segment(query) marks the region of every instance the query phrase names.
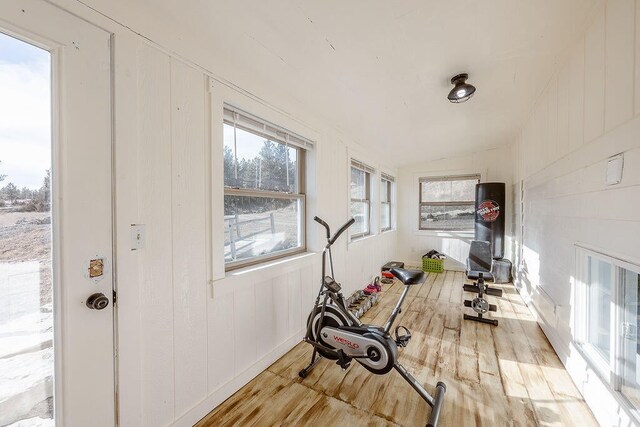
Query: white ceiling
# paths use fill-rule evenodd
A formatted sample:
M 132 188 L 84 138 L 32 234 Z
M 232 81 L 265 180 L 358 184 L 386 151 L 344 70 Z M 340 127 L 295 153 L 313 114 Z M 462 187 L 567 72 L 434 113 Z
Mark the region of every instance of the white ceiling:
M 339 128 L 341 133 L 366 147 L 375 147 L 394 157 L 393 163 L 401 164 L 452 156 L 498 146 L 512 141 L 553 72 L 563 52 L 578 39 L 600 0 L 319 0 L 241 0 L 231 1 L 193 0 L 186 2 L 171 0 L 134 0 L 155 17 L 170 19 L 174 27 L 197 35 L 197 39 L 232 63 L 236 70 L 244 70 L 245 79 L 255 74 L 282 93 L 286 93 Z M 477 87 L 476 95 L 466 104 L 450 104 L 446 98 L 451 86 L 448 79 L 460 72 L 469 72 L 469 82 Z

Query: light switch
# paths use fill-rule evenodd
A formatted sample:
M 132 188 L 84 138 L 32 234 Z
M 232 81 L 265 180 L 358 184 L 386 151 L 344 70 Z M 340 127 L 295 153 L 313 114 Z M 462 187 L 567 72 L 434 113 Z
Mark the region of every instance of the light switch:
M 621 153 L 611 157 L 607 160 L 606 185 L 613 185 L 618 184 L 622 181 L 623 169 L 623 153 Z
M 131 224 L 131 250 L 139 250 L 144 248 L 146 239 L 145 230 L 145 224 Z

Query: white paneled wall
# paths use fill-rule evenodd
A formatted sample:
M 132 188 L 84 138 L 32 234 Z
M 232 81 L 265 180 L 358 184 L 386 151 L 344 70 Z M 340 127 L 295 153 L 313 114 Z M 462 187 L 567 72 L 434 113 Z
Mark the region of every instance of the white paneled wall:
M 205 154 L 208 137 L 206 130 L 209 118 L 206 93 L 206 79 L 201 72 L 178 61 L 171 60 L 171 77 L 171 215 L 173 278 L 173 306 L 175 382 L 175 413 L 180 415 L 193 407 L 207 391 L 207 378 L 202 372 L 207 363 L 206 329 L 201 326 L 206 324 L 207 288 L 207 248 L 206 244 L 207 218 L 207 188 L 206 171 L 209 166 Z
M 122 426 L 191 425 L 299 342 L 320 280 L 320 257 L 316 251 L 322 248 L 323 230 L 310 219 L 316 214 L 326 219 L 335 229 L 349 218 L 349 153 L 364 151 L 343 142 L 326 124 L 302 125 L 295 113 L 288 115 L 238 90 L 211 79 L 207 71 L 179 59 L 129 31 L 119 31 L 115 38 L 115 119 L 118 323 L 118 363 L 120 418 Z M 223 243 L 221 162 L 215 157 L 222 152 L 222 103 L 229 102 L 300 133 L 313 136 L 317 146 L 307 157 L 307 220 L 308 253 L 288 259 L 225 274 L 221 248 Z M 396 252 L 396 231 L 349 243 L 346 233 L 335 247 L 336 278 L 343 283 L 346 294 L 365 285 Z M 132 252 L 130 244 L 130 224 L 145 224 L 146 247 Z M 379 177 L 374 176 L 372 215 L 378 215 L 377 196 Z M 381 162 L 371 152 L 359 158 L 378 168 Z M 393 168 L 385 164 L 385 170 L 393 174 Z
M 511 166 L 512 159 L 511 148 L 507 146 L 462 156 L 403 166 L 398 184 L 400 220 L 398 230 L 400 234 L 398 251 L 400 255 L 400 259 L 415 265 L 420 265 L 422 255 L 433 248 L 449 256 L 445 262 L 445 268 L 461 270 L 465 268 L 469 250 L 469 244 L 474 236 L 473 230 L 466 232 L 441 232 L 422 230 L 418 230 L 419 206 L 419 178 L 426 176 L 437 176 L 475 174 L 481 174 L 481 182 L 506 182 L 506 205 L 511 206 L 512 184 L 512 176 L 513 170 Z M 508 236 L 511 227 L 511 212 L 507 212 L 505 229 Z M 510 253 L 509 240 L 507 237 L 505 249 L 506 254 Z
M 640 6 L 637 0 L 609 0 L 594 17 L 586 32 L 567 53 L 566 59 L 535 106 L 514 147 L 514 172 L 516 193 L 514 207 L 516 211 L 515 244 L 517 259 L 517 285 L 538 316 L 541 325 L 602 425 L 628 425 L 630 418 L 617 400 L 608 393 L 607 388 L 588 366 L 573 345 L 571 320 L 573 288 L 575 280 L 575 243 L 585 244 L 616 257 L 640 264 L 640 121 L 640 73 L 638 69 L 640 54 Z M 605 186 L 606 158 L 618 153 L 624 153 L 624 175 L 621 185 Z M 521 195 L 524 202 L 522 215 L 519 206 Z M 523 196 L 519 190 L 521 180 L 524 188 Z

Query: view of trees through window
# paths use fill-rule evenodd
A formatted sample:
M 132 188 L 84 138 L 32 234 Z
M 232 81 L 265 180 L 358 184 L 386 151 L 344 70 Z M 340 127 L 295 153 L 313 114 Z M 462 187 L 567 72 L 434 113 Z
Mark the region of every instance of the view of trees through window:
M 300 193 L 300 168 L 302 164 L 300 157 L 302 150 L 225 123 L 224 128 L 224 179 L 225 191 L 224 204 L 225 226 L 225 261 L 229 263 L 272 254 L 301 247 L 303 243 L 302 229 L 303 199 Z
M 233 126 L 225 124 L 224 129 L 225 134 L 224 157 L 224 182 L 226 187 L 254 189 L 291 193 L 295 193 L 298 189 L 297 162 L 298 149 L 294 147 L 288 147 L 284 144 L 270 140 L 239 128 L 235 128 L 235 139 Z

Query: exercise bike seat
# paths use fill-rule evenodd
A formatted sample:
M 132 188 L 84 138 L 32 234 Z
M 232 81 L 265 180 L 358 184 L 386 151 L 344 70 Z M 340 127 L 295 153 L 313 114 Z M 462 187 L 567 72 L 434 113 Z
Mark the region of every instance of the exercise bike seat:
M 389 271 L 405 285 L 413 285 L 422 284 L 425 280 L 426 276 L 424 272 L 420 270 L 410 270 L 399 268 L 393 268 Z

